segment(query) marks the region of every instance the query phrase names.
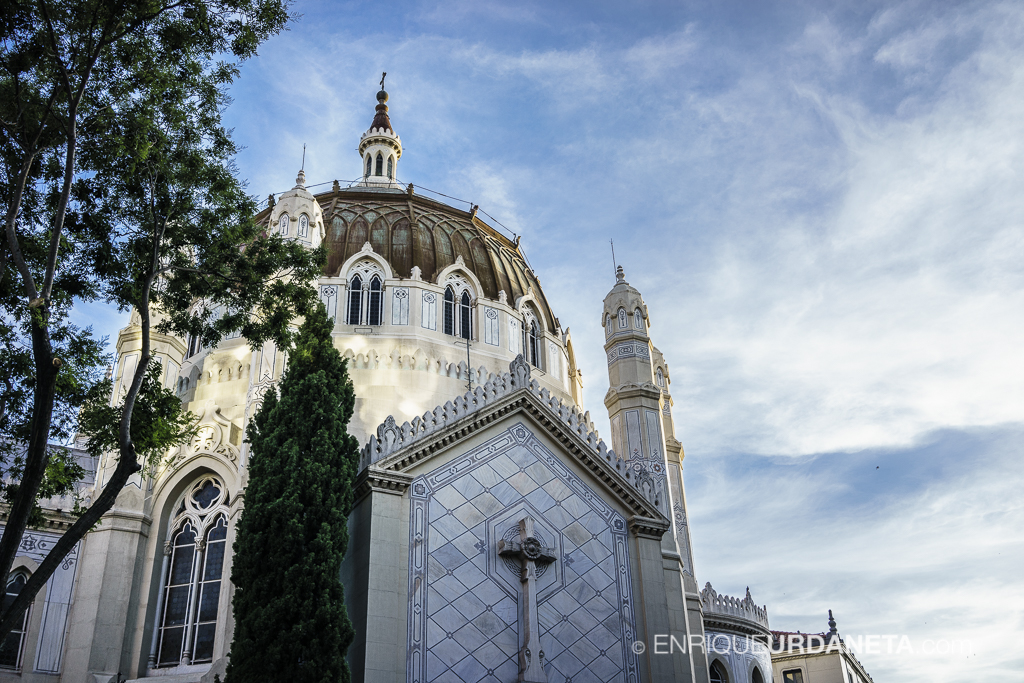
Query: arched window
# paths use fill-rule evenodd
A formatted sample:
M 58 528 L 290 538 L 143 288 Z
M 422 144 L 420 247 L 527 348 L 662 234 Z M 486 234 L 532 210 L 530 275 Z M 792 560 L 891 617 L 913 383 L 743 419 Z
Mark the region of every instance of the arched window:
M 365 176 L 367 177 L 371 175 L 372 167 L 372 159 L 371 155 L 367 154 L 365 168 Z
M 443 333 L 450 335 L 455 335 L 455 298 L 453 289 L 449 287 L 445 290 L 443 306 Z
M 467 340 L 471 339 L 471 300 L 468 291 L 463 291 L 461 297 L 459 309 L 460 329 L 460 337 Z
M 356 275 L 350 282 L 348 298 L 348 309 L 346 319 L 347 324 L 354 325 L 359 325 L 361 321 L 362 285 L 361 279 Z
M 224 485 L 216 476 L 207 475 L 191 486 L 175 507 L 175 513 L 169 526 L 169 535 L 164 551 L 164 559 L 157 605 L 157 622 L 149 659 L 150 667 L 176 667 L 211 662 L 213 657 L 227 535 L 227 517 L 229 500 Z
M 367 324 L 373 326 L 381 325 L 383 304 L 383 293 L 381 280 L 375 276 L 370 280 L 367 311 Z
M 751 676 L 752 683 L 764 683 L 763 677 L 758 667 L 755 666 L 752 672 L 752 678 Z
M 286 214 L 282 214 L 279 219 L 279 235 L 285 236 L 289 234 L 290 220 L 289 216 Z
M 664 374 L 662 369 L 657 367 L 656 377 L 658 386 L 663 387 L 665 386 Z
M 626 311 L 622 308 L 620 308 L 617 313 L 618 321 L 618 325 L 620 329 L 626 329 L 628 326 Z
M 389 179 L 394 179 L 394 156 L 389 156 L 387 163 L 387 175 Z
M 642 311 L 638 308 L 634 312 L 633 319 L 634 317 L 634 327 L 639 330 L 644 330 L 643 321 Z
M 711 683 L 729 683 L 729 677 L 724 667 L 720 661 L 716 660 L 712 662 L 712 663 L 709 669 Z
M 528 339 L 529 361 L 532 365 L 539 368 L 541 364 L 540 361 L 540 344 L 538 336 L 537 323 L 534 321 L 530 321 L 528 331 Z
M 383 156 L 379 151 L 376 157 L 376 161 L 375 176 L 383 176 Z
M 302 214 L 299 219 L 298 228 L 298 237 L 302 238 L 306 238 L 308 236 L 309 220 L 308 215 Z
M 10 669 L 20 669 L 23 647 L 28 624 L 29 610 L 28 608 L 23 615 L 21 620 L 6 637 L 0 647 L 0 667 Z M 20 593 L 27 581 L 27 575 L 21 570 L 11 575 L 8 580 L 3 601 L 4 611 L 10 606 Z

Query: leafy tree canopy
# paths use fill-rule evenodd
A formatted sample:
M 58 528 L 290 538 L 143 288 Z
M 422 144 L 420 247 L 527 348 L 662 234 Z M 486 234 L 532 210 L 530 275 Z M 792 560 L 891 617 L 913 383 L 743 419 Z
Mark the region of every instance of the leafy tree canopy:
M 79 475 L 69 463 L 56 468 L 51 441 L 67 439 L 75 428 L 79 407 L 86 406 L 81 425 L 98 449 L 115 451 L 118 465 L 92 503 L 53 548 L 17 598 L 0 613 L 0 638 L 9 630 L 65 555 L 111 506 L 129 477 L 142 468 L 142 461 L 185 439 L 191 428 L 150 368 L 152 330 L 195 335 L 211 346 L 229 332 L 240 331 L 255 347 L 270 338 L 283 345 L 290 343 L 290 321 L 306 312 L 316 297 L 311 285 L 324 255 L 264 233 L 252 220 L 257 208 L 231 164 L 236 147 L 220 118 L 229 101 L 225 90 L 238 74 L 237 61 L 252 56 L 261 42 L 281 30 L 289 19 L 287 0 L 9 0 L 0 6 L 0 197 L 5 204 L 5 236 L 0 242 L 0 398 L 0 442 L 19 445 L 6 459 L 8 517 L 0 544 L 0 577 L 7 575 L 22 535 L 44 493 L 67 489 Z M 135 309 L 141 336 L 140 361 L 114 408 L 103 409 L 103 340 L 70 324 L 70 310 L 80 301 L 105 301 L 123 310 Z

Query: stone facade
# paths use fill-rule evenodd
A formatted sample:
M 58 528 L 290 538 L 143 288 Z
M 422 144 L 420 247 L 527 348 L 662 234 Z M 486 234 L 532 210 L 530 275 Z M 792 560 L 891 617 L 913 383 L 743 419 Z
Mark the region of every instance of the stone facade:
M 709 683 L 715 661 L 729 667 L 729 681 L 748 681 L 755 669 L 769 681 L 767 616 L 698 591 L 683 479 L 683 448 L 674 434 L 669 366 L 650 338 L 653 316 L 621 270 L 602 307 L 609 378 L 610 449 L 601 439 L 581 404 L 581 384 L 568 329 L 564 331 L 518 245 L 471 211 L 461 211 L 396 184 L 401 147 L 381 91 L 373 124 L 359 142 L 362 181 L 315 195 L 306 189 L 304 176 L 256 217 L 268 230 L 329 254 L 317 289 L 334 323 L 334 343 L 347 360 L 357 399 L 349 431 L 364 444 L 342 578 L 357 638 L 348 652 L 354 680 L 396 683 L 439 681 L 596 681 Z M 243 436 L 248 421 L 287 367 L 287 353 L 270 342 L 255 350 L 239 337 L 225 339 L 216 347 L 154 333 L 153 349 L 167 385 L 199 419 L 200 433 L 153 472 L 135 474 L 96 529 L 91 531 L 32 606 L 14 665 L 0 669 L 0 681 L 113 683 L 124 679 L 197 683 L 223 671 L 233 629 L 228 578 L 236 523 L 244 505 L 248 451 Z M 118 336 L 113 402 L 138 364 L 142 334 L 136 317 Z M 54 532 L 39 530 L 27 534 L 16 570 L 30 573 Z M 112 457 L 90 466 L 82 494 L 93 496 L 115 464 Z M 720 639 L 728 639 L 734 655 L 708 659 Z M 686 646 L 660 653 L 654 643 L 670 637 Z

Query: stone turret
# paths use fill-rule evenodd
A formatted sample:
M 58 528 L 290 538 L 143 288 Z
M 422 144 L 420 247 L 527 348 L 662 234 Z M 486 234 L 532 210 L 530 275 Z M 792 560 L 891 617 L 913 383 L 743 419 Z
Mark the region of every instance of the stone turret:
M 378 103 L 375 109 L 375 115 L 370 127 L 361 137 L 358 148 L 362 166 L 362 180 L 358 185 L 369 187 L 383 187 L 398 188 L 397 177 L 397 165 L 402 153 L 402 144 L 390 121 L 387 103 L 389 95 L 383 88 L 383 78 L 382 87 L 376 96 Z
M 296 185 L 290 190 L 282 194 L 272 207 L 269 225 L 271 230 L 285 238 L 299 241 L 313 248 L 319 247 L 325 236 L 323 213 L 313 194 L 306 189 L 304 170 L 299 170 L 296 180 Z

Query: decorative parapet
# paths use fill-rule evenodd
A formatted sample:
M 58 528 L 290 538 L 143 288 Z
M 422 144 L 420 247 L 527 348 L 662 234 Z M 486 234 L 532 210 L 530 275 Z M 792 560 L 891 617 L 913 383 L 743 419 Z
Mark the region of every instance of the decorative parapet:
M 714 615 L 723 615 L 729 617 L 735 617 L 752 622 L 768 630 L 769 624 L 766 607 L 758 606 L 753 601 L 748 587 L 744 598 L 742 599 L 722 594 L 718 594 L 708 581 L 701 593 L 702 602 L 705 619 Z
M 627 462 L 621 458 L 600 439 L 588 412 L 581 412 L 575 404 L 568 405 L 531 378 L 531 367 L 520 354 L 509 364 L 510 371 L 499 376 L 491 374 L 484 384 L 465 394 L 399 426 L 393 416 L 389 416 L 377 429 L 361 452 L 360 470 L 367 468 L 423 439 L 450 430 L 458 422 L 489 405 L 494 404 L 520 391 L 526 391 L 538 398 L 546 410 L 549 419 L 560 423 L 583 441 L 597 459 L 602 460 L 635 490 L 639 491 Z

